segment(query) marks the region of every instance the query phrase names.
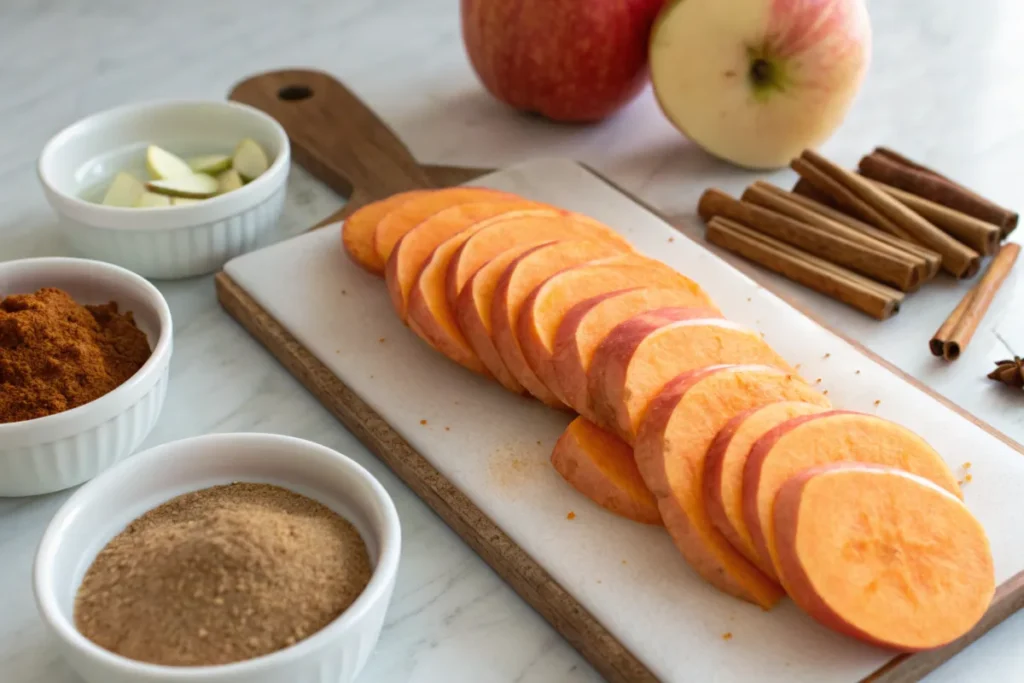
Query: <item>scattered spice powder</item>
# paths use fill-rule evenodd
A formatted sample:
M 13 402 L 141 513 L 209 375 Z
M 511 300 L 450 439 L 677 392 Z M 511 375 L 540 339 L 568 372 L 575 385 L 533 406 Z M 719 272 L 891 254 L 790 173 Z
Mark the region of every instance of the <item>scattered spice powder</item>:
M 830 392 L 826 389 L 822 392 L 824 396 L 827 396 L 829 393 Z
M 74 617 L 77 630 L 99 646 L 134 660 L 170 666 L 218 665 L 254 658 L 285 648 L 316 633 L 346 610 L 366 586 L 372 574 L 366 548 L 354 526 L 321 503 L 280 487 L 264 484 L 238 483 L 208 488 L 175 498 L 136 519 L 101 551 L 85 575 L 75 601 Z
M 965 480 L 966 482 L 970 482 L 974 479 L 973 478 L 972 474 L 968 473 L 965 476 Z
M 570 511 L 567 515 L 567 520 L 573 520 L 576 518 L 576 514 L 572 511 Z
M 43 288 L 32 294 L 14 294 L 0 300 L 0 424 L 34 419 L 70 410 L 99 398 L 112 391 L 133 376 L 152 355 L 146 335 L 136 325 L 131 312 L 120 313 L 115 302 L 99 305 L 80 306 L 66 291 L 54 288 Z
M 968 461 L 963 463 L 962 467 L 965 469 L 969 469 L 973 466 L 971 461 Z
M 722 639 L 726 641 L 732 640 L 733 636 L 734 635 L 730 632 L 725 632 L 727 633 L 722 634 Z
M 832 355 L 829 353 L 825 353 L 823 357 L 823 359 L 827 359 Z
M 670 243 L 673 243 L 675 238 L 670 236 L 667 241 Z
M 874 401 L 874 406 L 876 406 L 880 405 L 881 401 L 880 399 Z
M 450 431 L 450 426 L 445 426 L 444 429 L 446 431 Z
M 421 425 L 427 425 L 428 423 L 429 422 L 425 419 L 421 419 L 420 422 Z
M 382 337 L 378 339 L 379 344 L 380 343 L 383 344 L 386 342 L 386 338 L 384 337 Z
M 822 377 L 821 379 L 820 377 L 815 380 L 815 384 L 820 384 L 822 381 Z
M 861 369 L 860 371 L 859 369 L 855 371 L 856 376 L 857 375 L 861 374 Z

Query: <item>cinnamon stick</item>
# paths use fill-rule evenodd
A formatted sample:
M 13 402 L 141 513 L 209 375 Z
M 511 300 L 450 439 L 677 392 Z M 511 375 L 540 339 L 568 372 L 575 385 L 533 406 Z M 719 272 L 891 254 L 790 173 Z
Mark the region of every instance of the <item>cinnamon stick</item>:
M 956 210 L 872 179 L 873 184 L 911 209 L 954 238 L 983 255 L 991 255 L 998 250 L 1001 237 L 1000 227 Z
M 874 226 L 812 199 L 807 196 L 788 192 L 762 181 L 756 181 L 754 185 L 763 186 L 774 192 L 783 193 L 789 200 L 857 231 L 924 259 L 927 269 L 924 279 L 929 279 L 937 273 L 941 266 L 941 256 L 936 252 L 914 242 L 901 238 L 879 229 Z
M 697 209 L 705 219 L 715 214 L 735 220 L 751 228 L 866 276 L 897 288 L 904 292 L 916 289 L 921 281 L 921 273 L 907 254 L 833 222 L 790 202 L 788 206 L 781 200 L 756 187 L 749 187 L 738 201 L 716 189 L 705 191 Z
M 884 147 L 879 147 L 861 160 L 859 167 L 863 175 L 896 187 L 1000 227 L 1004 239 L 1018 224 L 1018 213 L 1000 206 L 942 174 Z
M 826 193 L 819 190 L 804 177 L 799 177 L 791 190 L 794 194 L 801 195 L 817 202 L 835 209 L 839 208 L 835 201 Z
M 929 344 L 931 352 L 950 361 L 956 360 L 970 342 L 996 294 L 1015 264 L 1021 249 L 1019 244 L 1010 243 L 1004 245 L 993 259 L 985 274 L 964 297 L 948 318 L 936 332 Z
M 873 185 L 867 178 L 849 171 L 826 159 L 812 150 L 805 150 L 801 157 L 855 194 L 864 202 L 898 226 L 914 240 L 942 254 L 942 267 L 957 278 L 972 277 L 980 266 L 979 254 L 942 231 L 915 212 Z
M 707 237 L 708 241 L 758 264 L 793 281 L 846 304 L 879 320 L 887 319 L 898 312 L 904 294 L 890 288 L 760 233 L 729 219 L 714 216 L 707 226 Z

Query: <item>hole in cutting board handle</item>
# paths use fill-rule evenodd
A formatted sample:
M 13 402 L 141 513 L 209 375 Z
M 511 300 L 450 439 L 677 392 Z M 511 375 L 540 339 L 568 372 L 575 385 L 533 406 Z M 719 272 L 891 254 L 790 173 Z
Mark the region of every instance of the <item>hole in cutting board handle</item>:
M 312 89 L 304 85 L 290 85 L 281 88 L 278 92 L 278 98 L 285 101 L 299 101 L 307 99 L 313 95 Z

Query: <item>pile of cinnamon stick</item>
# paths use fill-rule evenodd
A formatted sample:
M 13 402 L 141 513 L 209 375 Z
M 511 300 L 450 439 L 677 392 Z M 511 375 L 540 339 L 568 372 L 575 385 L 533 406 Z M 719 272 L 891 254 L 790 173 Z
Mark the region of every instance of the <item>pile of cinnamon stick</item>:
M 861 159 L 857 171 L 849 171 L 809 149 L 790 164 L 800 177 L 791 192 L 758 180 L 738 200 L 714 188 L 705 191 L 697 211 L 707 223 L 707 240 L 803 285 L 845 303 L 880 320 L 896 314 L 905 297 L 943 270 L 956 278 L 970 278 L 978 273 L 983 257 L 999 252 L 1001 242 L 1017 225 L 1019 215 L 984 198 L 944 176 L 885 148 L 878 148 Z M 1005 258 L 994 261 L 1010 265 L 1014 260 Z

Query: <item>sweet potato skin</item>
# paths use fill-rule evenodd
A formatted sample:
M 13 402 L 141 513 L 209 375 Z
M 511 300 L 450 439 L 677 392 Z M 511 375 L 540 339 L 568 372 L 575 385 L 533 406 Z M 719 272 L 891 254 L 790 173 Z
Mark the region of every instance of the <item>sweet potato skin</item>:
M 857 463 L 836 463 L 809 468 L 790 478 L 779 490 L 773 510 L 781 580 L 795 603 L 824 626 L 877 646 L 910 653 L 943 646 L 965 634 L 980 620 L 995 594 L 993 559 L 985 532 L 960 499 L 927 479 L 890 467 Z M 841 538 L 822 534 L 817 526 L 840 530 Z M 869 568 L 865 559 L 873 556 L 884 565 Z M 895 527 L 895 533 L 878 536 L 880 530 Z M 855 554 L 848 551 L 852 544 L 862 549 Z M 917 554 L 915 567 L 905 566 Z M 926 540 L 927 534 L 934 534 L 934 541 Z M 841 485 L 839 477 L 849 480 Z
M 579 301 L 606 293 L 623 291 L 646 285 L 672 287 L 687 291 L 696 296 L 702 291 L 694 282 L 658 261 L 637 256 L 620 264 L 605 264 L 583 265 L 560 272 L 550 277 L 532 292 L 524 304 L 517 322 L 516 335 L 524 356 L 535 374 L 548 389 L 564 403 L 564 399 L 560 396 L 552 362 L 555 338 L 558 328 L 569 310 Z
M 707 452 L 704 477 L 704 494 L 709 516 L 716 527 L 747 559 L 761 568 L 761 559 L 744 519 L 742 490 L 744 466 L 754 442 L 777 425 L 795 417 L 823 412 L 827 409 L 818 405 L 793 401 L 783 401 L 749 409 L 735 416 L 719 431 Z
M 462 245 L 451 259 L 446 279 L 446 293 L 450 306 L 454 309 L 457 305 L 458 297 L 468 281 L 483 265 L 507 249 L 524 244 L 538 244 L 556 240 L 585 240 L 606 242 L 617 246 L 623 253 L 633 253 L 634 249 L 626 239 L 604 224 L 584 215 L 560 209 L 549 208 L 534 217 L 526 216 L 509 225 L 506 230 L 482 232 Z
M 938 453 L 920 437 L 904 427 L 879 417 L 847 410 L 832 410 L 793 418 L 773 428 L 754 443 L 744 467 L 743 482 L 743 515 L 761 560 L 760 566 L 771 576 L 777 576 L 778 562 L 774 555 L 775 543 L 772 509 L 778 490 L 787 479 L 810 467 L 844 461 L 891 466 L 925 477 L 958 497 L 962 497 L 956 478 Z M 803 440 L 809 440 L 815 447 L 803 447 Z
M 492 340 L 506 368 L 528 392 L 549 406 L 561 409 L 567 408 L 538 378 L 523 355 L 516 335 L 518 319 L 525 302 L 534 289 L 555 273 L 585 263 L 613 263 L 624 262 L 636 257 L 621 251 L 616 245 L 601 241 L 567 240 L 553 243 L 527 253 L 515 260 L 504 272 L 496 288 L 491 307 L 491 320 Z
M 425 219 L 439 211 L 460 203 L 487 201 L 495 201 L 504 198 L 514 201 L 521 199 L 510 193 L 484 188 L 458 186 L 450 188 L 427 190 L 398 204 L 379 219 L 373 234 L 373 247 L 379 263 L 385 265 L 395 245 L 401 237 Z
M 634 452 L 635 459 L 644 481 L 656 498 L 663 521 L 677 547 L 694 570 L 707 581 L 724 592 L 768 609 L 782 597 L 781 588 L 762 573 L 731 545 L 710 521 L 703 498 L 703 467 L 707 449 L 716 434 L 735 414 L 756 406 L 784 400 L 794 400 L 827 405 L 827 399 L 796 376 L 768 366 L 754 365 L 721 365 L 703 368 L 682 374 L 668 383 L 650 405 L 641 424 Z
M 536 205 L 529 201 L 503 200 L 496 202 L 476 202 L 457 204 L 432 215 L 422 221 L 399 239 L 391 253 L 385 269 L 385 279 L 393 307 L 401 320 L 406 321 L 409 294 L 424 265 L 438 246 L 450 237 L 461 232 L 482 221 L 498 217 L 506 218 Z
M 403 202 L 428 192 L 424 190 L 413 190 L 395 194 L 383 199 L 367 204 L 351 214 L 344 221 L 341 228 L 342 241 L 344 250 L 355 263 L 365 270 L 376 275 L 384 275 L 385 261 L 378 256 L 374 246 L 373 238 L 377 225 L 384 216 Z
M 556 334 L 554 351 L 551 362 L 559 397 L 580 414 L 591 417 L 589 399 L 587 373 L 598 345 L 619 323 L 641 314 L 671 309 L 694 308 L 703 311 L 699 317 L 718 317 L 720 313 L 708 296 L 694 296 L 691 292 L 669 288 L 638 287 L 629 290 L 605 294 L 580 302 L 567 313 Z
M 588 375 L 588 386 L 591 410 L 599 422 L 628 443 L 634 443 L 639 425 L 648 406 L 662 386 L 679 374 L 701 367 L 726 363 L 767 364 L 792 373 L 788 364 L 755 332 L 739 324 L 723 319 L 666 319 L 660 316 L 644 314 L 621 323 L 602 341 L 594 355 Z
M 566 481 L 589 499 L 613 513 L 644 524 L 661 525 L 661 518 L 654 497 L 647 489 L 636 467 L 632 451 L 625 443 L 579 416 L 567 428 L 556 444 L 551 456 L 552 465 Z

